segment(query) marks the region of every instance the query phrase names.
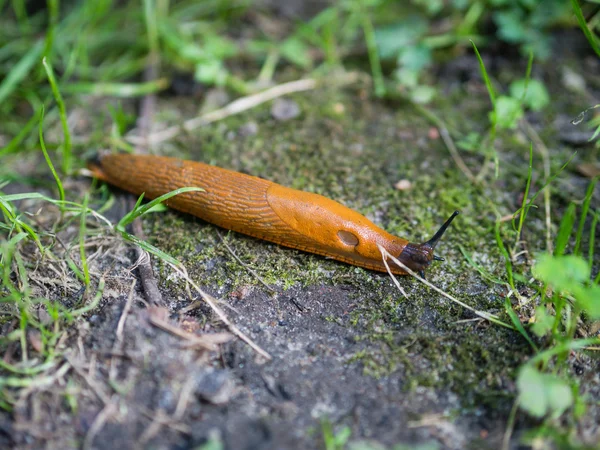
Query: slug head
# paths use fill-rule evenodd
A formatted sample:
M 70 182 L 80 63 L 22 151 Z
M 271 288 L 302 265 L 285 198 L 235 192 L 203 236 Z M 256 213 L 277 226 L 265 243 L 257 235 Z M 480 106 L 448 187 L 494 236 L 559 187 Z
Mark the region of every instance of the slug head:
M 455 211 L 446 221 L 435 234 L 432 238 L 425 242 L 420 244 L 410 243 L 407 244 L 399 256 L 398 259 L 409 268 L 414 271 L 419 273 L 422 278 L 425 278 L 425 271 L 433 260 L 439 261 L 443 261 L 444 259 L 434 254 L 433 251 L 441 238 L 453 220 L 459 213 L 459 211 Z

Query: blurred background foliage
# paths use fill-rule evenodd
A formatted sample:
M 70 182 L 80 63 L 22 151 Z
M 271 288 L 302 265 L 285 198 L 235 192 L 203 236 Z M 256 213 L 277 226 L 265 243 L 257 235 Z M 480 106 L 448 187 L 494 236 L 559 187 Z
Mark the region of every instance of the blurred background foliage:
M 530 54 L 538 61 L 548 60 L 559 29 L 581 27 L 589 41 L 589 51 L 600 53 L 595 35 L 600 27 L 600 0 L 413 0 L 409 1 L 383 0 L 304 0 L 280 2 L 275 0 L 131 0 L 59 1 L 0 0 L 0 117 L 6 117 L 0 123 L 0 155 L 16 151 L 23 142 L 30 148 L 36 148 L 36 133 L 31 133 L 43 104 L 47 107 L 45 122 L 51 126 L 60 119 L 57 109 L 51 107 L 53 97 L 48 76 L 49 69 L 56 77 L 56 89 L 76 102 L 79 95 L 104 95 L 116 97 L 137 97 L 151 93 L 166 92 L 184 95 L 199 95 L 212 86 L 222 87 L 237 95 L 246 95 L 298 76 L 327 77 L 357 68 L 371 73 L 375 94 L 380 97 L 401 94 L 416 103 L 428 103 L 436 97 L 436 72 L 432 70 L 434 62 L 454 60 L 463 54 L 473 54 L 473 43 L 483 52 L 523 61 Z M 523 111 L 516 93 L 524 87 L 511 86 L 511 95 L 502 97 L 497 106 L 506 123 L 496 120 L 499 126 L 512 129 Z M 527 97 L 538 103 L 527 107 L 538 111 L 548 103 L 544 86 L 533 79 Z M 480 141 L 462 139 L 460 148 L 480 147 Z M 158 72 L 151 77 L 144 75 L 151 60 Z M 45 57 L 49 67 L 39 64 Z
M 437 59 L 454 57 L 462 51 L 470 51 L 470 38 L 482 49 L 489 45 L 507 44 L 501 51 L 509 52 L 517 49 L 526 56 L 532 51 L 536 59 L 545 60 L 551 57 L 552 29 L 577 26 L 571 3 L 561 0 L 415 0 L 399 2 L 394 0 L 357 0 L 288 2 L 239 0 L 170 1 L 166 0 L 124 1 L 109 0 L 83 1 L 49 1 L 0 0 L 0 76 L 4 78 L 0 85 L 0 114 L 12 105 L 4 102 L 10 94 L 24 97 L 31 103 L 41 102 L 40 93 L 29 90 L 47 78 L 37 63 L 42 54 L 49 58 L 61 81 L 72 80 L 77 84 L 65 87 L 65 92 L 100 93 L 111 88 L 97 83 L 135 81 L 143 71 L 149 54 L 160 58 L 163 73 L 169 75 L 176 71 L 192 74 L 195 80 L 206 85 L 221 85 L 243 94 L 271 81 L 276 68 L 286 63 L 306 72 L 351 64 L 367 52 L 374 66 L 380 57 L 384 72 L 392 80 L 410 88 L 421 85 L 423 72 Z M 581 5 L 592 30 L 600 26 L 599 0 L 587 0 Z M 124 96 L 146 93 L 135 90 L 110 92 Z M 242 68 L 244 74 L 256 73 L 254 80 L 239 76 Z M 167 89 L 168 82 L 144 89 Z M 21 70 L 14 74 L 16 64 Z

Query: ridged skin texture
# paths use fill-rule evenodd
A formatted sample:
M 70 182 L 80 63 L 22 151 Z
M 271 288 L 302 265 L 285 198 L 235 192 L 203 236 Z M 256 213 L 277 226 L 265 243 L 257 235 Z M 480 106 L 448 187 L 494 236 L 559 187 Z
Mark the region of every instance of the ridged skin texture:
M 138 195 L 145 193 L 145 198 L 154 198 L 181 187 L 200 187 L 206 191 L 181 194 L 169 199 L 166 203 L 169 207 L 191 214 L 221 227 L 286 246 L 322 255 L 372 270 L 386 271 L 377 243 L 381 245 L 394 256 L 399 256 L 409 242 L 394 236 L 381 229 L 357 212 L 321 195 L 291 189 L 263 179 L 201 163 L 173 158 L 147 155 L 114 154 L 103 157 L 99 165 L 91 164 L 90 168 L 96 177 L 120 188 Z M 390 262 L 390 269 L 397 274 L 406 273 Z

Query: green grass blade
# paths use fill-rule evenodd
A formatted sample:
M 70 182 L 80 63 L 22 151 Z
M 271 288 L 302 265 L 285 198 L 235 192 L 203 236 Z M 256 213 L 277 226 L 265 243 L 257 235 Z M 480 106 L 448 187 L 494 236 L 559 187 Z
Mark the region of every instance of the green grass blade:
M 526 97 L 529 84 L 531 78 L 531 74 L 533 63 L 534 57 L 532 49 L 531 51 L 530 49 L 528 63 L 526 71 L 524 87 L 522 95 L 520 99 L 520 103 L 522 106 L 524 102 Z
M 82 205 L 79 203 L 68 201 L 62 201 L 51 198 L 36 192 L 32 193 L 15 194 L 0 196 L 0 208 L 2 208 L 4 203 L 7 202 L 28 199 L 42 200 L 58 206 L 59 207 L 64 207 L 65 211 L 80 213 Z M 95 218 L 103 222 L 110 227 L 112 227 L 112 223 L 97 211 L 87 208 L 87 214 L 91 215 Z
M 518 316 L 515 311 L 509 298 L 506 298 L 504 306 L 506 311 L 510 318 L 514 326 L 517 330 L 527 341 L 536 353 L 538 350 L 538 348 L 529 335 L 523 326 Z
M 157 198 L 142 206 L 140 204 L 143 198 L 143 195 L 139 198 L 133 210 L 123 217 L 119 222 L 116 229 L 122 230 L 137 218 L 142 216 L 147 213 L 150 209 L 176 195 L 188 192 L 204 192 L 204 189 L 197 187 L 183 187 L 165 194 Z
M 500 223 L 501 222 L 497 221 L 495 227 L 495 236 L 498 247 L 505 260 L 505 266 L 508 278 L 508 281 L 511 288 L 515 289 L 514 284 L 514 279 L 512 267 L 512 262 L 509 254 L 502 240 L 500 233 Z
M 23 232 L 21 232 L 11 238 L 7 243 L 10 247 L 12 247 L 16 246 L 17 243 L 24 239 L 27 235 L 27 233 Z
M 525 219 L 527 215 L 528 210 L 526 207 L 530 189 L 532 179 L 533 165 L 533 145 L 534 144 L 530 143 L 529 159 L 528 172 L 525 190 L 521 207 L 513 216 L 513 229 L 514 227 L 515 215 L 519 213 L 519 224 L 516 230 L 517 232 L 518 239 L 520 239 L 521 234 Z
M 40 241 L 39 237 L 33 228 L 26 223 L 21 220 L 14 211 L 12 206 L 6 198 L 10 196 L 0 195 L 0 209 L 3 213 L 6 219 L 10 224 L 9 228 L 11 233 L 14 227 L 19 234 L 23 231 L 35 242 L 41 252 L 43 251 L 43 247 Z
M 600 136 L 600 126 L 598 126 L 594 132 L 593 134 L 588 141 L 588 142 L 592 142 L 593 141 L 599 136 Z
M 493 87 L 482 58 L 474 41 L 470 40 L 476 54 L 479 64 L 481 73 L 485 83 L 493 108 L 495 109 L 496 101 L 496 94 Z
M 20 337 L 21 353 L 21 357 L 22 361 L 28 361 L 27 331 L 28 317 L 27 308 L 22 306 L 20 308 L 20 316 L 19 325 L 21 332 Z
M 3 201 L 4 200 L 8 202 L 12 202 L 27 199 L 36 199 L 49 201 L 50 200 L 54 201 L 55 200 L 36 192 L 30 193 L 24 193 L 4 195 L 0 197 Z
M 593 218 L 590 230 L 589 242 L 588 257 L 588 263 L 591 271 L 593 264 L 595 249 L 594 245 L 595 243 L 595 235 L 598 222 L 600 217 L 600 213 L 596 211 L 593 214 Z
M 495 177 L 498 178 L 499 174 L 499 157 L 495 147 L 496 138 L 498 125 L 497 126 L 498 118 L 498 114 L 496 110 L 496 94 L 487 71 L 483 60 L 474 41 L 470 39 L 479 63 L 481 73 L 485 83 L 492 106 L 493 112 L 489 136 L 490 146 L 493 154 L 495 173 Z
M 8 74 L 0 84 L 0 103 L 3 103 L 6 99 L 27 76 L 34 65 L 38 60 L 43 48 L 43 41 L 38 41 L 20 60 L 19 62 L 14 65 Z
M 90 285 L 90 277 L 86 254 L 85 251 L 86 226 L 87 214 L 88 196 L 87 192 L 84 196 L 83 202 L 80 215 L 79 245 L 81 264 L 83 269 L 84 279 L 86 290 Z
M 40 114 L 39 125 L 39 136 L 40 144 L 44 157 L 49 168 L 56 182 L 59 193 L 59 198 L 63 203 L 65 200 L 65 195 L 64 188 L 60 179 L 56 171 L 46 148 L 44 139 L 43 134 L 43 122 L 45 110 L 43 106 L 42 106 Z M 65 213 L 63 208 L 61 208 L 61 212 Z
M 20 151 L 20 145 L 22 141 L 26 138 L 34 127 L 38 122 L 39 118 L 37 114 L 34 114 L 24 126 L 20 129 L 19 133 L 6 144 L 0 151 L 0 157 L 11 153 L 15 153 Z
M 374 82 L 376 96 L 381 97 L 385 96 L 386 90 L 378 51 L 376 43 L 375 34 L 370 17 L 367 11 L 360 11 L 362 18 L 362 26 L 366 44 L 367 45 L 368 55 Z
M 67 264 L 76 277 L 83 282 L 85 281 L 85 277 L 84 275 L 71 258 L 67 258 L 66 260 Z
M 46 362 L 32 367 L 24 367 L 22 368 L 8 363 L 1 359 L 0 360 L 0 368 L 10 372 L 22 375 L 32 376 L 51 368 L 55 366 L 55 362 L 51 361 Z
M 15 15 L 17 19 L 20 30 L 25 34 L 30 33 L 31 31 L 31 24 L 27 13 L 26 0 L 12 0 L 11 4 Z
M 48 21 L 48 25 L 46 35 L 44 50 L 44 57 L 50 57 L 54 44 L 54 39 L 56 31 L 56 25 L 58 21 L 59 13 L 59 0 L 47 0 Z
M 105 281 L 104 278 L 100 278 L 95 296 L 90 303 L 82 307 L 71 312 L 70 315 L 74 317 L 80 316 L 96 308 L 101 301 L 105 285 Z
M 152 55 L 158 55 L 159 47 L 158 35 L 157 14 L 157 6 L 155 0 L 144 0 L 144 15 L 147 35 L 148 45 L 149 50 Z
M 577 152 L 574 152 L 571 156 L 559 170 L 546 180 L 546 181 L 540 188 L 532 197 L 530 201 L 527 204 L 525 211 L 526 214 L 530 208 L 535 207 L 534 202 L 537 198 L 544 190 L 547 186 L 551 184 L 570 163 L 572 159 L 576 156 Z
M 600 58 L 600 46 L 597 41 L 597 39 L 589 28 L 586 21 L 580 6 L 578 0 L 571 0 L 572 7 L 580 27 L 594 51 Z
M 135 205 L 133 209 L 129 212 L 121 219 L 117 225 L 117 229 L 124 229 L 128 225 L 134 221 L 136 217 L 140 217 L 137 214 L 144 197 L 146 193 L 142 193 L 138 198 Z
M 131 234 L 123 230 L 119 230 L 120 234 L 125 240 L 130 242 L 141 248 L 149 253 L 154 255 L 160 259 L 165 261 L 171 264 L 179 267 L 181 263 L 173 257 L 147 242 L 142 240 Z
M 554 254 L 555 256 L 559 256 L 564 254 L 567 245 L 572 232 L 575 221 L 576 207 L 574 203 L 570 203 L 561 221 L 556 240 Z
M 576 239 L 575 243 L 574 254 L 579 254 L 579 250 L 584 229 L 585 222 L 587 217 L 591 201 L 594 191 L 596 185 L 600 177 L 596 176 L 598 177 L 593 178 L 588 187 L 584 201 L 582 206 L 582 210 L 580 218 L 579 224 L 576 235 Z
M 69 175 L 71 172 L 72 163 L 71 146 L 71 139 L 70 132 L 68 127 L 66 111 L 65 105 L 57 84 L 53 69 L 49 61 L 44 56 L 42 63 L 45 69 L 55 100 L 58 106 L 62 126 L 63 130 L 64 140 L 62 147 L 62 169 L 65 174 Z
M 596 337 L 591 338 L 579 339 L 566 341 L 539 353 L 527 362 L 529 364 L 537 364 L 541 362 L 545 364 L 554 356 L 562 354 L 566 352 L 580 350 L 586 347 L 596 345 L 600 345 L 600 338 Z

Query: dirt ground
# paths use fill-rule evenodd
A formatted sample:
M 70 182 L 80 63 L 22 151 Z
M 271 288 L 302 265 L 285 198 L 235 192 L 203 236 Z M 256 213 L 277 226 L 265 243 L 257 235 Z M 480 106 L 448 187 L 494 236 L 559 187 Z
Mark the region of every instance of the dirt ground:
M 145 217 L 144 230 L 150 242 L 182 261 L 195 283 L 217 298 L 230 321 L 273 358 L 270 362 L 237 337 L 208 351 L 191 338 L 166 331 L 164 324 L 200 336 L 224 337 L 228 329 L 205 303 L 184 312 L 199 296 L 188 297 L 184 280 L 167 265 L 152 259 L 165 307 L 148 307 L 134 264 L 137 258 L 134 250 L 100 228 L 90 262 L 94 282 L 105 272 L 106 287 L 100 304 L 66 330 L 59 365 L 48 376 L 23 392 L 13 413 L 0 412 L 0 447 L 25 449 L 120 448 L 183 449 L 323 449 L 329 427 L 338 438 L 349 430 L 351 448 L 500 449 L 515 396 L 515 371 L 533 352 L 525 340 L 516 332 L 488 323 L 408 277 L 399 280 L 410 296 L 403 299 L 389 277 L 225 231 L 191 217 L 170 211 Z M 436 129 L 407 102 L 382 102 L 370 97 L 369 86 L 361 82 L 342 88 L 324 88 L 291 96 L 300 114 L 285 121 L 275 119 L 270 103 L 161 145 L 155 152 L 200 160 L 270 179 L 281 184 L 323 194 L 355 208 L 391 232 L 414 241 L 426 240 L 455 208 L 462 212 L 438 249 L 447 260 L 430 268 L 428 280 L 474 308 L 502 316 L 506 287 L 486 281 L 465 259 L 465 253 L 497 277 L 504 277 L 504 262 L 493 239 L 494 204 L 505 215 L 519 208 L 527 170 L 529 138 L 520 130 L 500 135 L 498 145 L 501 164 L 500 178 L 481 188 L 472 185 L 454 165 Z M 587 83 L 584 93 L 565 93 L 562 77 L 549 65 L 535 64 L 533 76 L 542 78 L 551 89 L 553 107 L 547 114 L 529 114 L 528 119 L 550 150 L 552 168 L 561 167 L 576 146 L 562 131 L 568 121 L 600 94 L 598 59 L 573 57 L 565 50 L 564 63 Z M 434 70 L 441 95 L 431 108 L 457 132 L 485 131 L 489 106 L 475 57 L 464 55 Z M 600 439 L 600 360 L 581 354 L 572 356 L 572 367 L 592 405 L 576 433 L 591 446 Z M 588 181 L 576 168 L 594 158 L 593 150 L 584 144 L 553 192 L 556 224 L 562 207 L 572 198 L 581 198 Z M 159 98 L 155 127 L 194 115 L 198 100 L 175 97 Z M 503 84 L 523 75 L 526 60 L 499 57 L 489 60 L 488 70 Z M 532 256 L 543 248 L 543 210 L 532 211 L 525 235 Z M 46 294 L 75 305 L 81 295 L 79 286 L 54 286 L 48 281 Z M 524 432 L 536 423 L 519 412 L 509 448 L 517 449 Z M 113 190 L 118 199 L 107 215 L 116 222 L 127 209 L 127 194 Z M 103 114 L 105 104 L 81 104 L 81 131 L 92 114 Z M 479 154 L 463 153 L 469 167 L 478 168 L 483 159 Z M 400 180 L 408 180 L 413 188 L 403 192 L 392 187 Z M 536 156 L 534 182 L 542 178 L 542 160 Z M 83 177 L 72 182 L 83 190 L 91 182 Z M 98 192 L 92 200 L 98 206 L 104 193 Z M 596 191 L 593 204 L 598 209 L 600 194 Z M 40 268 L 40 279 L 53 276 Z M 248 268 L 264 279 L 267 289 Z

